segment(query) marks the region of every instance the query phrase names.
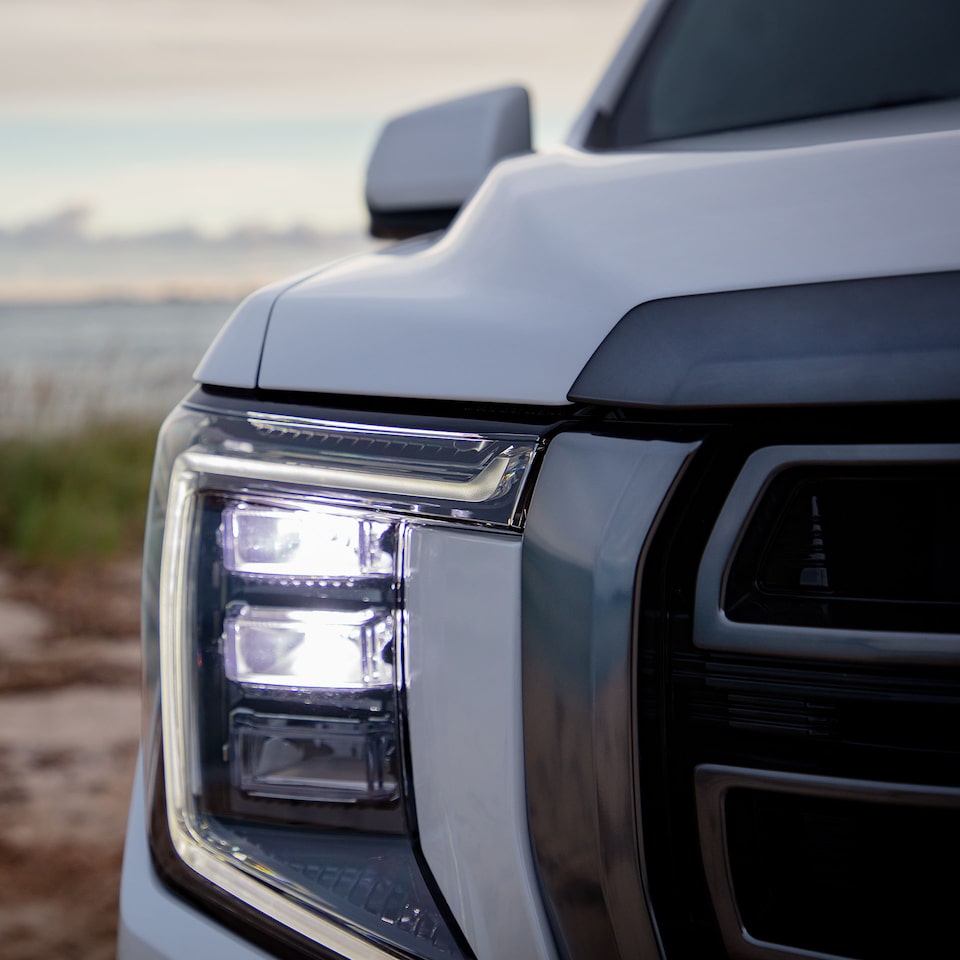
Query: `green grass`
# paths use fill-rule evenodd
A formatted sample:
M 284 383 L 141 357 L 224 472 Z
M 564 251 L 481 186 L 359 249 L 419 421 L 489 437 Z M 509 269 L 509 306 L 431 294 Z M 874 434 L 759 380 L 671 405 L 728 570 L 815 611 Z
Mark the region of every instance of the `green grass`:
M 137 549 L 141 540 L 157 427 L 119 423 L 102 423 L 65 436 L 14 437 L 0 440 L 0 550 L 28 565 L 61 566 L 85 560 L 102 559 Z

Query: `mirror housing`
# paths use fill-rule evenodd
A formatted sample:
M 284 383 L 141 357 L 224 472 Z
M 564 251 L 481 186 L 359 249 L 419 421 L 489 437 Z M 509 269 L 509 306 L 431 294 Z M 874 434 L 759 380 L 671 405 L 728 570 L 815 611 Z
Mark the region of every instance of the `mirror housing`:
M 399 116 L 386 124 L 377 142 L 367 170 L 366 200 L 371 217 L 370 233 L 375 237 L 399 239 L 445 228 L 499 159 L 531 151 L 531 118 L 528 92 L 522 86 L 508 86 L 444 102 Z

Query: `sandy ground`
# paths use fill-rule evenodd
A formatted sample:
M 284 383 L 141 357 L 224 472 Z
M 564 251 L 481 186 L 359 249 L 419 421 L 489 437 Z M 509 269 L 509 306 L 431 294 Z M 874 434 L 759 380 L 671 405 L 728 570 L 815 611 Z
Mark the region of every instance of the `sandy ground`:
M 104 960 L 114 957 L 118 887 L 124 829 L 139 729 L 139 647 L 138 636 L 139 569 L 136 561 L 88 566 L 60 573 L 19 570 L 0 561 L 0 945 L 4 960 L 53 957 Z

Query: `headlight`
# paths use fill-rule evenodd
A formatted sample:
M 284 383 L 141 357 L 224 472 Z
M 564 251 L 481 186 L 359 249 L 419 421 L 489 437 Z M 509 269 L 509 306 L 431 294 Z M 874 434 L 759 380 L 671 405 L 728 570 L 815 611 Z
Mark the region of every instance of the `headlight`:
M 405 651 L 418 637 L 409 635 L 404 615 L 405 557 L 411 536 L 450 525 L 515 535 L 520 522 L 524 482 L 537 448 L 537 438 L 391 430 L 265 415 L 230 415 L 186 407 L 171 417 L 160 438 L 145 562 L 146 754 L 162 755 L 162 777 L 155 780 L 154 850 L 165 873 L 215 904 L 252 911 L 256 924 L 275 922 L 302 938 L 349 956 L 374 956 L 378 945 L 401 955 L 429 958 L 462 956 L 460 942 L 419 856 L 404 718 Z

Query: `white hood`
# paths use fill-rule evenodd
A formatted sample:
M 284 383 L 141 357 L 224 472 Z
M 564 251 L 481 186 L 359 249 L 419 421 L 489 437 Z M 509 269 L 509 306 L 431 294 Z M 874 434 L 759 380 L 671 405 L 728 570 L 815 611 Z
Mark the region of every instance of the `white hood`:
M 627 154 L 590 154 L 571 150 L 510 160 L 497 166 L 448 232 L 436 242 L 405 245 L 338 263 L 319 273 L 268 289 L 235 316 L 197 370 L 197 380 L 229 386 L 334 394 L 546 405 L 565 403 L 568 391 L 598 345 L 627 311 L 647 300 L 708 292 L 960 268 L 960 131 L 906 132 L 910 110 L 887 111 L 889 128 L 874 138 L 793 146 L 785 128 L 765 141 L 750 131 L 716 140 L 724 149 L 704 149 L 708 141 Z

